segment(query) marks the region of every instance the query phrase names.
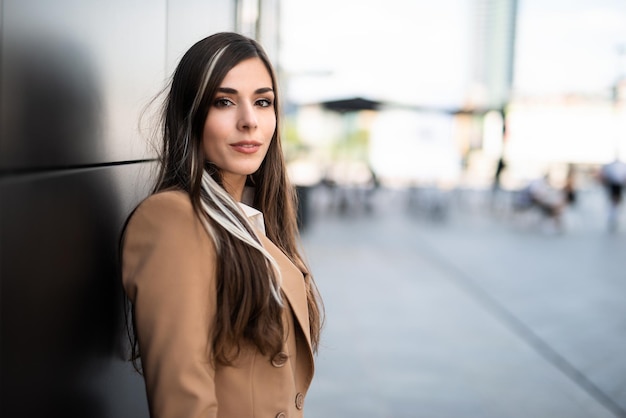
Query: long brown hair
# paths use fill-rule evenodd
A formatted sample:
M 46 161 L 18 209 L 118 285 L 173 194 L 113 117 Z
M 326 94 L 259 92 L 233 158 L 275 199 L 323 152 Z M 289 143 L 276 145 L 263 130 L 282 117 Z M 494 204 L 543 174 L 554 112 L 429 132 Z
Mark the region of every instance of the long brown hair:
M 274 108 L 277 126 L 265 158 L 259 169 L 248 178 L 255 188 L 253 206 L 264 214 L 267 237 L 289 257 L 305 276 L 312 346 L 317 351 L 323 319 L 323 309 L 318 291 L 298 248 L 299 236 L 296 218 L 296 197 L 293 188 L 288 181 L 280 136 L 279 97 L 275 72 L 263 48 L 254 40 L 235 33 L 224 32 L 212 35 L 194 44 L 183 56 L 174 73 L 163 108 L 161 133 L 163 138 L 158 176 L 153 192 L 174 188 L 187 192 L 197 215 L 215 242 L 218 254 L 217 277 L 217 313 L 212 334 L 213 360 L 223 364 L 231 364 L 238 354 L 244 342 L 254 344 L 263 354 L 272 355 L 280 352 L 285 338 L 282 320 L 283 305 L 279 287 L 279 274 L 270 256 L 261 246 L 248 221 L 236 208 L 236 203 L 225 191 L 219 169 L 205 160 L 202 148 L 203 127 L 218 88 L 229 71 L 243 60 L 255 57 L 260 58 L 270 74 L 275 93 Z M 137 345 L 133 344 L 134 357 L 138 354 Z

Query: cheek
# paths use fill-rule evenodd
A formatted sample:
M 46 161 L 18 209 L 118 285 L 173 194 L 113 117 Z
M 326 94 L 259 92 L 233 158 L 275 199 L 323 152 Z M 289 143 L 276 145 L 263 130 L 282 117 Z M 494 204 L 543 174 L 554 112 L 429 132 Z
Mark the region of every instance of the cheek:
M 263 125 L 267 128 L 265 128 L 265 131 L 269 138 L 272 138 L 276 129 L 277 123 L 276 125 L 276 120 L 275 116 L 270 116 L 272 117 L 268 117 L 266 123 Z
M 220 134 L 224 130 L 223 125 L 224 125 L 223 121 L 219 118 L 208 118 L 205 123 L 203 131 L 203 143 L 205 140 L 208 141 L 215 140 L 219 138 Z
M 221 139 L 225 137 L 227 132 L 226 132 L 222 123 L 218 120 L 212 119 L 214 120 L 208 120 L 204 127 L 202 135 L 202 145 L 205 151 L 206 152 L 213 147 L 217 146 Z

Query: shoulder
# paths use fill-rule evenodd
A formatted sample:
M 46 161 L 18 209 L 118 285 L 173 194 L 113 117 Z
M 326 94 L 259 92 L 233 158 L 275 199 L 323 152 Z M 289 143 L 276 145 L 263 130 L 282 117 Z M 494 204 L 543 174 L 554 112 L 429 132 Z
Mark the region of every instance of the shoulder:
M 148 223 L 165 226 L 174 224 L 187 223 L 193 223 L 197 218 L 189 196 L 184 191 L 176 190 L 170 190 L 159 192 L 151 195 L 138 204 L 129 217 L 127 224 L 127 229 L 131 229 L 139 224 Z
M 131 220 L 137 216 L 145 216 L 149 215 L 158 216 L 162 216 L 173 215 L 177 217 L 186 217 L 193 216 L 194 212 L 190 198 L 184 191 L 178 190 L 169 190 L 156 193 L 151 195 L 145 199 L 139 204 L 131 215 Z
M 208 236 L 197 214 L 192 205 L 190 198 L 186 192 L 178 190 L 170 190 L 152 194 L 140 203 L 130 215 L 124 232 L 125 240 L 130 236 L 141 237 L 146 240 L 153 240 L 165 238 L 174 242 L 189 242 L 195 239 L 206 240 Z
M 180 191 L 168 191 L 153 194 L 140 203 L 130 216 L 123 235 L 121 253 L 124 284 L 134 296 L 131 285 L 146 281 L 155 283 L 162 279 L 167 283 L 173 277 L 206 277 L 205 273 L 211 271 L 216 256 L 215 245 L 195 212 L 187 194 Z

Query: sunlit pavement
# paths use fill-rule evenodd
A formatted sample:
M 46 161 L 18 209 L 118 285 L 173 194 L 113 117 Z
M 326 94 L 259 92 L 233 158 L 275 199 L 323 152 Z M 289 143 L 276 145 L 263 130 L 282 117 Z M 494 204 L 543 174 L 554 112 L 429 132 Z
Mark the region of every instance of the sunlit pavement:
M 306 418 L 494 417 L 579 418 L 626 416 L 626 221 L 622 230 L 610 235 L 604 225 L 604 196 L 597 191 L 583 193 L 578 207 L 566 213 L 566 230 L 556 234 L 528 214 L 512 216 L 489 211 L 483 195 L 466 193 L 451 197 L 448 217 L 434 219 L 417 204 L 409 211 L 406 192 L 379 191 L 370 214 L 357 209 L 343 215 L 327 210 L 328 196 L 319 188 L 310 197 L 314 213 L 303 235 L 304 248 L 325 301 L 327 320 L 317 364 L 316 376 L 306 400 Z

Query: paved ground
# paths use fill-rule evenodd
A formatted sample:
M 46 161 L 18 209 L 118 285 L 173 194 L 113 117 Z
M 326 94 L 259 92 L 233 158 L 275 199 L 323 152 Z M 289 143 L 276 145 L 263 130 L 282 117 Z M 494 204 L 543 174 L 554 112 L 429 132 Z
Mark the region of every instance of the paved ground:
M 314 215 L 303 235 L 304 246 L 325 301 L 327 317 L 315 380 L 307 398 L 307 418 L 402 418 L 407 417 L 449 418 L 562 418 L 626 417 L 626 216 L 621 231 L 609 235 L 604 226 L 604 197 L 597 190 L 583 193 L 579 207 L 566 213 L 567 231 L 556 235 L 528 215 L 511 217 L 489 211 L 482 194 L 464 193 L 451 197 L 448 213 L 427 211 L 424 196 L 409 210 L 407 192 L 383 191 L 377 195 L 371 214 L 357 209 L 343 215 L 327 210 L 329 199 L 323 190 L 315 190 L 311 198 Z

